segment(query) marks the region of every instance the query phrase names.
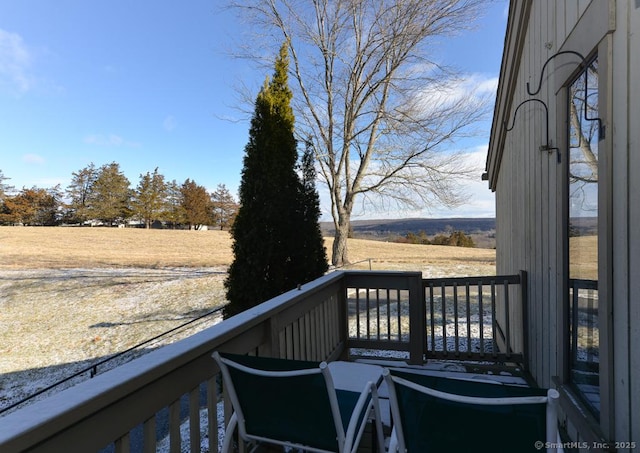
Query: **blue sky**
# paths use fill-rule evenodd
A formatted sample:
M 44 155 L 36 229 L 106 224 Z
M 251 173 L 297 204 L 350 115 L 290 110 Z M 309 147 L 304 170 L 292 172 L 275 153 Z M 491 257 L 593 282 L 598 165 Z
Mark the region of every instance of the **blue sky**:
M 35 186 L 45 188 L 60 184 L 65 188 L 74 172 L 93 162 L 97 166 L 116 161 L 135 188 L 140 174 L 157 168 L 169 180 L 183 181 L 189 178 L 213 191 L 218 184 L 225 184 L 235 195 L 239 184 L 243 152 L 248 137 L 249 119 L 232 122 L 225 118 L 241 118 L 235 87 L 240 83 L 257 91 L 267 74 L 255 72 L 244 62 L 227 56 L 232 37 L 244 31 L 231 13 L 220 11 L 217 0 L 162 1 L 130 0 L 3 0 L 0 4 L 0 168 L 9 180 L 5 182 L 18 188 Z M 474 81 L 495 86 L 499 73 L 508 5 L 507 0 L 499 0 L 489 4 L 475 30 L 445 41 L 435 50 L 442 61 L 463 71 Z M 470 202 L 454 210 L 366 213 L 366 217 L 449 216 L 494 216 L 493 196 L 485 183 L 479 181 L 484 166 L 490 126 L 487 121 L 477 139 L 465 143 L 478 167 L 478 181 L 469 185 Z

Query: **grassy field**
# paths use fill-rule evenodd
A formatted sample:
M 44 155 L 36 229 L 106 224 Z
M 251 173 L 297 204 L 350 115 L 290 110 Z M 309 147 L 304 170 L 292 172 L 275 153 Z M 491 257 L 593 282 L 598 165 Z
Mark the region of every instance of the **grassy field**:
M 232 262 L 231 239 L 226 231 L 201 231 L 47 227 L 0 227 L 0 409 L 20 397 L 34 392 L 72 370 L 79 369 L 166 331 L 226 303 L 223 284 L 228 266 Z M 356 268 L 380 270 L 420 270 L 425 277 L 459 275 L 490 275 L 495 273 L 495 250 L 390 243 L 355 239 L 349 241 L 350 258 Z M 191 328 L 147 347 L 156 347 L 183 337 L 219 321 L 214 315 Z M 331 250 L 331 239 L 327 239 L 327 249 Z
M 146 268 L 179 267 L 199 267 L 226 266 L 232 261 L 231 239 L 227 231 L 146 230 L 142 229 L 46 227 L 0 227 L 0 269 L 11 269 L 105 267 L 142 267 Z
M 87 228 L 38 227 L 0 227 L 0 269 L 42 269 L 125 267 L 160 268 L 169 267 L 203 267 L 228 266 L 233 259 L 230 234 L 224 231 L 147 230 L 141 229 Z M 446 266 L 466 265 L 471 263 L 491 266 L 495 264 L 495 250 L 392 243 L 358 239 L 351 239 L 349 243 L 350 260 L 353 262 L 370 259 L 378 269 L 389 267 L 441 265 Z M 331 250 L 332 238 L 327 238 L 326 243 L 327 249 Z

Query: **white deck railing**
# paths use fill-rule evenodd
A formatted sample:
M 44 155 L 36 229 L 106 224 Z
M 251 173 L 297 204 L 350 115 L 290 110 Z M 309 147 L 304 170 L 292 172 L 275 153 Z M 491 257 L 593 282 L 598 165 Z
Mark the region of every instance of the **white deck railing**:
M 314 361 L 348 359 L 351 348 L 369 347 L 406 352 L 408 362 L 422 363 L 427 351 L 425 295 L 420 272 L 391 272 L 337 271 L 268 301 L 190 337 L 152 352 L 106 373 L 0 418 L 0 451 L 6 453 L 26 451 L 43 452 L 73 452 L 112 451 L 117 453 L 133 451 L 156 452 L 160 440 L 166 439 L 168 450 L 178 452 L 185 446 L 193 452 L 218 451 L 218 430 L 223 421 L 218 409 L 220 398 L 216 368 L 211 356 L 214 350 Z M 384 313 L 368 305 L 361 306 L 357 296 L 362 291 L 383 294 L 384 303 L 406 307 L 409 317 L 407 326 L 404 319 L 391 320 L 389 311 Z M 376 333 L 371 337 L 372 325 Z M 368 333 L 366 339 L 359 332 Z

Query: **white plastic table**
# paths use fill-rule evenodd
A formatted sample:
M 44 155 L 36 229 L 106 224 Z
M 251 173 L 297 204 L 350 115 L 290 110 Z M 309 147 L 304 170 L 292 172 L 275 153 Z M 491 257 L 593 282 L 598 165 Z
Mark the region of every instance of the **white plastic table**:
M 368 382 L 372 382 L 378 387 L 381 383 L 383 378 L 382 374 L 383 368 L 379 366 L 354 362 L 338 361 L 328 362 L 328 368 L 331 373 L 335 388 L 341 390 L 346 390 L 360 393 Z

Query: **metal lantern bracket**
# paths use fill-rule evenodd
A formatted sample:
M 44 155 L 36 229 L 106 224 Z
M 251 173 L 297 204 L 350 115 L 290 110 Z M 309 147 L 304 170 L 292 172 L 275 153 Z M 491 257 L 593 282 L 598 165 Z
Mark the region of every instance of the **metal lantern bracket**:
M 515 126 L 515 122 L 518 111 L 523 105 L 532 102 L 538 102 L 543 106 L 545 115 L 546 135 L 546 140 L 545 144 L 541 145 L 539 148 L 540 151 L 546 151 L 550 154 L 554 149 L 557 153 L 558 164 L 561 160 L 560 151 L 558 147 L 552 147 L 549 138 L 549 121 L 548 108 L 546 104 L 541 100 L 537 98 L 532 98 L 524 101 L 519 104 L 515 109 L 511 126 L 507 126 L 507 122 L 505 120 L 504 124 L 507 132 L 511 131 Z

